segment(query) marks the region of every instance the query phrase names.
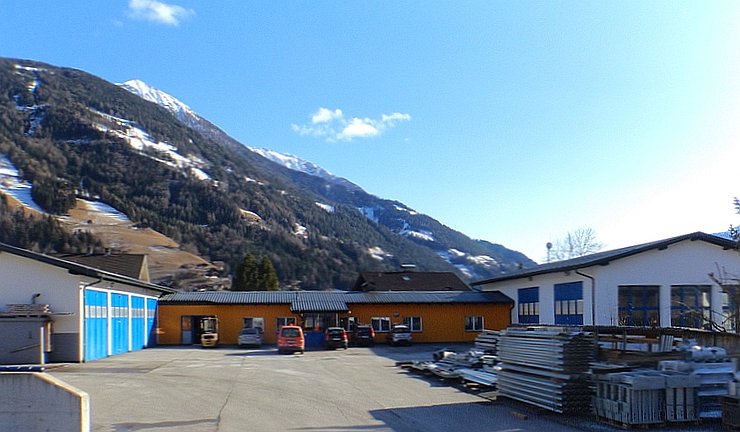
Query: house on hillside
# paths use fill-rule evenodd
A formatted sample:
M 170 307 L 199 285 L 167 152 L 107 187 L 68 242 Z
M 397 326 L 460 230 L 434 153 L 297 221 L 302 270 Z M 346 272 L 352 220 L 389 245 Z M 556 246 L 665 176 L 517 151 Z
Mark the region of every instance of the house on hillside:
M 470 287 L 463 282 L 458 276 L 450 272 L 419 272 L 408 269 L 403 271 L 391 272 L 361 272 L 352 288 L 353 291 L 470 291 Z
M 122 263 L 105 264 L 89 262 L 85 264 L 34 252 L 0 243 L 0 335 L 0 363 L 36 363 L 41 359 L 40 350 L 46 351 L 46 360 L 56 362 L 78 362 L 94 360 L 119 353 L 141 349 L 156 342 L 154 330 L 158 299 L 163 293 L 172 293 L 170 289 L 149 283 L 145 260 L 137 259 L 138 265 L 131 265 L 132 273 L 125 275 L 102 269 L 111 268 Z
M 529 324 L 675 327 L 734 330 L 732 317 L 738 313 L 737 297 L 728 295 L 717 282 L 721 278 L 737 279 L 740 274 L 740 255 L 736 242 L 700 232 L 690 234 L 552 263 L 472 283 L 473 288 L 482 291 L 500 291 L 515 301 L 511 319 L 512 323 Z

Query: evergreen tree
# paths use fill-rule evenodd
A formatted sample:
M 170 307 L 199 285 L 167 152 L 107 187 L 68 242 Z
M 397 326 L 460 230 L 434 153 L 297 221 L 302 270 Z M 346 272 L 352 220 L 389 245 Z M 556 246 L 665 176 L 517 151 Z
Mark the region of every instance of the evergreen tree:
M 259 272 L 257 264 L 253 255 L 247 253 L 238 267 L 232 283 L 231 290 L 234 291 L 255 291 L 259 289 Z
M 263 256 L 259 268 L 259 272 L 260 290 L 267 291 L 279 291 L 279 283 L 277 275 L 273 265 L 271 261 L 267 256 Z

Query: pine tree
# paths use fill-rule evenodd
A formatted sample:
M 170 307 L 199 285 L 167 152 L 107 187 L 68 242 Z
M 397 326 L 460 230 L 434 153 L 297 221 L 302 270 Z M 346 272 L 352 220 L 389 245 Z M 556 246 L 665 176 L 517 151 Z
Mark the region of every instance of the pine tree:
M 255 291 L 259 289 L 259 270 L 256 262 L 254 256 L 249 253 L 247 253 L 238 267 L 232 283 L 231 290 L 234 291 Z
M 279 283 L 277 275 L 273 265 L 271 261 L 267 256 L 263 256 L 259 268 L 260 290 L 267 291 L 279 291 Z

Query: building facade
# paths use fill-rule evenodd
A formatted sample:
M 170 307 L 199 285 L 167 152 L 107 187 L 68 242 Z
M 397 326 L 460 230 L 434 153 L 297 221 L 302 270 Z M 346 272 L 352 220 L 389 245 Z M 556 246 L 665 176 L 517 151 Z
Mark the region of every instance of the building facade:
M 308 342 L 319 337 L 328 326 L 340 326 L 350 331 L 357 325 L 372 325 L 376 332 L 376 341 L 381 342 L 394 324 L 410 325 L 415 342 L 472 342 L 482 329 L 502 329 L 510 324 L 510 310 L 513 304 L 512 300 L 497 292 L 483 293 L 468 291 L 422 292 L 360 292 L 344 291 L 316 292 L 299 291 L 295 292 L 216 292 L 176 293 L 163 296 L 159 304 L 159 344 L 171 345 L 199 343 L 198 321 L 203 317 L 214 316 L 220 320 L 219 339 L 223 344 L 236 344 L 242 327 L 261 327 L 264 332 L 264 343 L 275 343 L 280 326 L 288 324 L 300 325 L 306 330 Z
M 172 290 L 136 279 L 0 243 L 0 309 L 0 323 L 4 332 L 15 331 L 13 321 L 33 316 L 43 318 L 47 336 L 44 341 L 47 361 L 57 362 L 80 362 L 94 360 L 128 351 L 137 350 L 156 343 L 155 322 L 159 296 Z M 41 342 L 37 342 L 18 347 L 4 345 L 0 340 L 0 351 L 10 351 L 32 349 Z
M 591 255 L 565 261 L 551 263 L 494 278 L 472 283 L 473 287 L 483 291 L 499 291 L 516 301 L 511 316 L 512 323 L 523 324 L 682 327 L 716 330 L 734 330 L 733 318 L 738 312 L 736 287 L 729 292 L 718 283 L 723 279 L 729 281 L 740 276 L 740 255 L 735 242 L 719 237 L 698 232 L 672 238 Z

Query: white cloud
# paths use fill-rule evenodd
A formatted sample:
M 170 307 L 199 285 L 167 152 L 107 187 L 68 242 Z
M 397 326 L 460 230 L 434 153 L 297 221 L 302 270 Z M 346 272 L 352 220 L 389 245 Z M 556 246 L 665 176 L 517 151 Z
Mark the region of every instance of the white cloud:
M 312 117 L 312 124 L 326 123 L 330 122 L 336 119 L 343 119 L 343 114 L 342 110 L 338 109 L 332 111 L 329 109 L 321 107 Z
M 353 118 L 343 129 L 338 136 L 339 139 L 346 140 L 350 140 L 354 138 L 362 138 L 375 136 L 379 134 L 379 130 L 373 125 L 373 121 L 370 119 L 365 119 Z
M 382 114 L 379 119 L 353 117 L 348 120 L 341 109 L 331 109 L 320 107 L 311 117 L 311 122 L 302 125 L 296 124 L 291 125 L 292 130 L 300 135 L 308 136 L 321 137 L 329 141 L 351 141 L 356 138 L 369 138 L 381 135 L 387 128 L 395 127 L 397 123 L 411 120 L 411 115 L 402 113 Z
M 154 0 L 129 0 L 129 12 L 130 16 L 136 19 L 141 19 L 173 26 L 178 26 L 182 20 L 196 13 L 191 9 L 187 9 L 181 6 L 169 4 Z

